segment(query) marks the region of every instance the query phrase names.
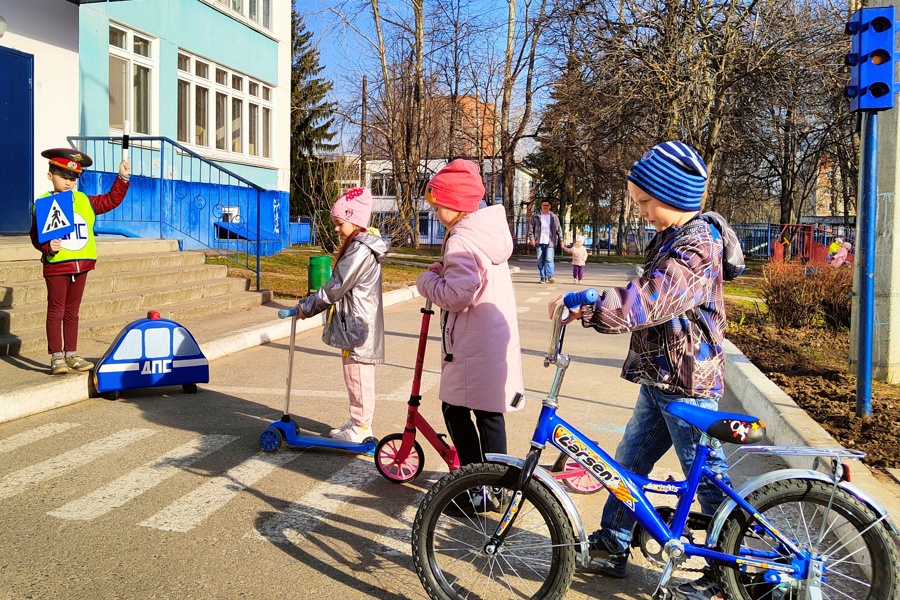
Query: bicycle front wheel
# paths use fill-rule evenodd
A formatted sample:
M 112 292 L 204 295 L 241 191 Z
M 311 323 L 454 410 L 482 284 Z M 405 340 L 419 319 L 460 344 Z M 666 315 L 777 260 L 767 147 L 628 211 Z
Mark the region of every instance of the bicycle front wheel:
M 821 586 L 822 600 L 898 600 L 897 561 L 893 542 L 884 523 L 878 523 L 874 512 L 850 493 L 840 488 L 833 490 L 832 484 L 816 480 L 790 479 L 769 484 L 752 493 L 746 499 L 786 537 L 811 553 L 812 557 L 823 560 L 825 571 Z M 721 565 L 715 565 L 717 579 L 721 582 L 725 598 L 732 600 L 791 600 L 807 598 L 807 582 L 803 580 L 772 582 L 765 570 Z M 735 555 L 748 554 L 767 557 L 777 563 L 790 564 L 793 556 L 779 541 L 766 534 L 754 519 L 743 510 L 737 509 L 729 516 L 722 530 L 719 547 L 722 552 Z
M 420 505 L 412 528 L 412 550 L 417 573 L 428 595 L 435 600 L 467 600 L 496 598 L 513 599 L 562 599 L 569 587 L 575 568 L 575 542 L 572 527 L 564 510 L 552 493 L 533 478 L 529 483 L 515 523 L 497 552 L 491 556 L 483 550 L 504 514 L 519 474 L 517 468 L 491 463 L 470 464 L 451 473 L 433 486 Z

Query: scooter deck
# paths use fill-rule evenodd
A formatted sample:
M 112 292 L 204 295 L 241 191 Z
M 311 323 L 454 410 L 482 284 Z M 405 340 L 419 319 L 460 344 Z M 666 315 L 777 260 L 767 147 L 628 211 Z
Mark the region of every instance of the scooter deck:
M 335 439 L 322 436 L 297 434 L 296 428 L 292 422 L 277 421 L 270 424 L 263 432 L 260 437 L 260 445 L 263 450 L 269 452 L 277 451 L 282 444 L 292 447 L 299 448 L 321 447 L 342 450 L 355 453 L 373 455 L 378 442 L 377 438 L 369 437 L 359 443 Z

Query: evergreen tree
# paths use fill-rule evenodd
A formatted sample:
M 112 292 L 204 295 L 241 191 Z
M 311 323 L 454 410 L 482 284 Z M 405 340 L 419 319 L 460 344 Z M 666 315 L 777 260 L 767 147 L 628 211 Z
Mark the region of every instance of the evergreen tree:
M 319 52 L 311 43 L 312 33 L 306 31 L 302 17 L 292 9 L 291 126 L 291 214 L 312 216 L 327 206 L 328 200 L 336 196 L 335 184 L 330 174 L 329 164 L 317 155 L 336 149 L 336 144 L 330 143 L 335 134 L 331 131 L 334 105 L 324 99 L 332 88 L 332 83 L 319 75 L 323 69 L 319 61 Z

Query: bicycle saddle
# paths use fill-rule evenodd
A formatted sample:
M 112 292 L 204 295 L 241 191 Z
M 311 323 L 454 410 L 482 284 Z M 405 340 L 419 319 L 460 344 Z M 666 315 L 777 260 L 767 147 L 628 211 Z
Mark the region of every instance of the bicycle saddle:
M 765 424 L 756 417 L 735 413 L 715 411 L 680 402 L 671 402 L 664 408 L 670 413 L 680 418 L 710 436 L 721 441 L 734 444 L 754 444 L 763 440 L 766 432 Z

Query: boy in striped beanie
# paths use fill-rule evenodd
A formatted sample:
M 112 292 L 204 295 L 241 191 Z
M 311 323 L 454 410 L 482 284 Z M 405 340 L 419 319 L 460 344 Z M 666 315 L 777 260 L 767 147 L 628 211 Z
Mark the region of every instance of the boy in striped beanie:
M 572 311 L 569 321 L 580 319 L 583 325 L 602 333 L 633 332 L 621 377 L 641 385 L 637 403 L 614 456 L 623 467 L 639 475 L 647 477 L 658 459 L 674 444 L 685 475 L 694 461 L 696 434 L 690 425 L 664 410 L 669 403 L 681 402 L 716 411 L 723 391 L 724 363 L 722 344 L 726 320 L 723 293 L 723 252 L 733 232 L 720 216 L 713 224 L 700 212 L 709 176 L 704 161 L 693 148 L 676 140 L 655 145 L 635 162 L 628 175 L 628 191 L 644 217 L 658 232 L 647 248 L 644 272 L 624 287 L 605 289 L 597 302 Z M 634 521 L 630 512 L 611 495 L 602 511 L 601 528 L 589 536 L 593 567 L 605 576 L 625 578 Z M 707 571 L 700 579 L 671 589 L 674 599 L 693 600 L 720 598 L 715 582 Z M 703 513 L 711 515 L 724 498 L 720 490 L 704 479 L 697 491 Z M 724 473 L 727 466 L 720 453 L 707 459 L 708 468 Z

